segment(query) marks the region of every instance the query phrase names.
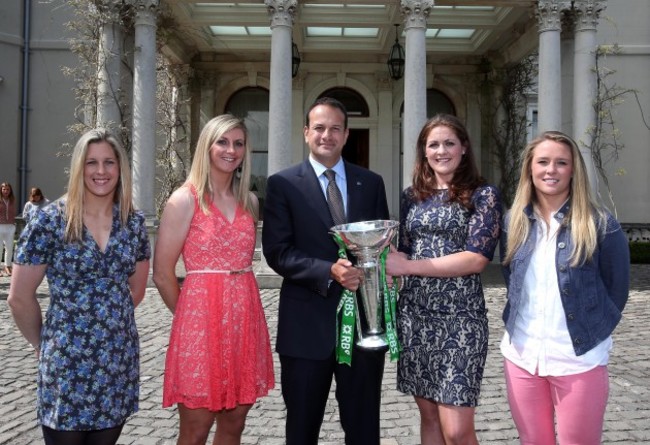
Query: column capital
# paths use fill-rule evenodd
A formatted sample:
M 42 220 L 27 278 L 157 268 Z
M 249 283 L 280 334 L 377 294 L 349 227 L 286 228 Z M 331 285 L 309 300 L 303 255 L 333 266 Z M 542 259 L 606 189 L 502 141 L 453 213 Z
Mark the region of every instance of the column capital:
M 135 25 L 141 25 L 156 26 L 156 14 L 159 4 L 159 0 L 129 0 L 133 6 L 135 10 Z
M 158 6 L 159 6 L 160 0 L 129 0 L 132 5 L 134 6 L 137 11 L 143 11 L 145 10 L 153 12 L 157 10 Z
M 571 10 L 571 1 L 557 0 L 539 0 L 536 12 L 538 20 L 539 28 L 539 32 L 552 31 L 561 31 L 561 21 L 563 12 Z
M 434 0 L 401 0 L 400 5 L 402 14 L 404 18 L 404 22 L 405 28 L 426 28 L 427 24 L 427 19 L 434 4 Z
M 297 7 L 297 0 L 264 0 L 265 5 L 267 6 L 267 10 L 271 20 L 271 28 L 278 26 L 292 26 L 294 17 Z
M 574 16 L 575 31 L 591 30 L 594 31 L 597 29 L 598 19 L 600 14 L 606 7 L 606 1 L 600 0 L 576 0 L 573 5 L 575 13 Z
M 123 11 L 123 3 L 113 0 L 112 1 L 102 2 L 96 2 L 96 7 L 100 14 L 99 19 L 102 24 L 115 24 L 120 22 L 121 15 Z

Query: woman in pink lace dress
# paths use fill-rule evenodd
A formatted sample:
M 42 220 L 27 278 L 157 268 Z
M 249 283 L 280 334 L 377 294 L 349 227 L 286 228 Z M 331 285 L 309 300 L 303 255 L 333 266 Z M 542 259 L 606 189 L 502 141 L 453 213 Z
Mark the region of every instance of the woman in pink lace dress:
M 273 366 L 268 330 L 252 266 L 258 209 L 258 199 L 249 191 L 251 154 L 244 122 L 230 115 L 221 115 L 209 121 L 201 132 L 187 182 L 172 194 L 163 212 L 154 255 L 153 279 L 165 303 L 174 315 L 166 361 L 163 397 L 164 408 L 177 403 L 180 417 L 178 444 L 205 444 L 212 425 L 218 424 L 213 444 L 239 444 L 248 412 L 255 401 L 268 393 L 274 385 Z M 175 275 L 175 267 L 182 252 L 187 274 L 181 289 Z

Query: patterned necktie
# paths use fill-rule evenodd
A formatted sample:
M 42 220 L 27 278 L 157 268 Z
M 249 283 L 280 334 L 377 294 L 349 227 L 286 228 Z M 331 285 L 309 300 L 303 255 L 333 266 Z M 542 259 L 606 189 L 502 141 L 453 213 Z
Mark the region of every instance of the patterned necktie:
M 328 168 L 324 173 L 329 182 L 328 183 L 326 191 L 328 206 L 335 225 L 345 224 L 346 220 L 342 196 L 340 190 L 336 184 L 335 178 L 336 172 Z

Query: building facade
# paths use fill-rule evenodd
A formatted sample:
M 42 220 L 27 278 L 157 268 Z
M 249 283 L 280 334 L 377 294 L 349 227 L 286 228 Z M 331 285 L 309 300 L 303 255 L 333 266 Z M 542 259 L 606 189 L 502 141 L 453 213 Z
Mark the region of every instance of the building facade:
M 304 158 L 308 151 L 302 136 L 305 112 L 313 101 L 326 93 L 340 98 L 349 107 L 351 135 L 344 156 L 379 173 L 385 179 L 391 212 L 397 217 L 400 190 L 410 183 L 415 141 L 423 123 L 436 112 L 456 113 L 467 125 L 483 176 L 497 185 L 503 175 L 518 173 L 501 168 L 504 162 L 495 153 L 492 135 L 502 116 L 496 107 L 503 92 L 500 80 L 529 55 L 536 54 L 536 78 L 521 112 L 529 117 L 528 137 L 547 129 L 561 129 L 582 143 L 588 158 L 600 82 L 627 92 L 614 107 L 615 125 L 623 147 L 618 153 L 603 151 L 605 157 L 619 156 L 603 163 L 618 216 L 623 223 L 644 224 L 650 223 L 650 127 L 650 27 L 650 4 L 645 0 L 539 0 L 324 1 L 268 0 L 194 2 L 187 0 L 128 0 L 106 2 L 108 8 L 134 7 L 133 23 L 108 22 L 101 27 L 101 40 L 107 51 L 103 53 L 94 118 L 108 126 L 120 120 L 130 130 L 137 206 L 155 216 L 161 163 L 177 161 L 161 158 L 160 102 L 156 99 L 156 56 L 162 56 L 176 68 L 179 128 L 175 128 L 180 157 L 186 159 L 204 123 L 213 116 L 228 111 L 244 117 L 251 133 L 256 191 L 263 200 L 265 177 Z M 77 65 L 77 56 L 70 51 L 71 32 L 64 25 L 77 16 L 65 0 L 42 2 L 3 2 L 0 6 L 0 126 L 3 135 L 0 180 L 10 182 L 23 197 L 32 185 L 40 187 L 51 200 L 64 192 L 67 180 L 65 146 L 77 138 L 67 127 L 88 117 L 74 94 L 75 80 L 64 75 L 61 68 Z M 396 43 L 404 50 L 402 76 L 389 71 L 387 62 Z M 591 163 L 592 181 L 608 205 L 608 191 Z M 125 98 L 126 116 L 108 94 L 118 90 Z M 597 65 L 608 70 L 608 76 L 595 74 L 597 48 L 607 49 Z

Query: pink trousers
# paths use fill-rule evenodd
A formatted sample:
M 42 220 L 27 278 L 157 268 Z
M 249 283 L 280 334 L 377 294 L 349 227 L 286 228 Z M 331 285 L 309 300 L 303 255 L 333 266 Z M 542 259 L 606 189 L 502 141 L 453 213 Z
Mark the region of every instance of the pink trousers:
M 533 375 L 505 359 L 504 364 L 508 400 L 510 408 L 522 445 L 556 445 L 554 415 L 557 421 L 557 437 L 559 445 L 600 445 L 605 411 L 609 391 L 608 370 L 606 366 L 599 366 L 589 371 L 574 375 L 558 377 Z

